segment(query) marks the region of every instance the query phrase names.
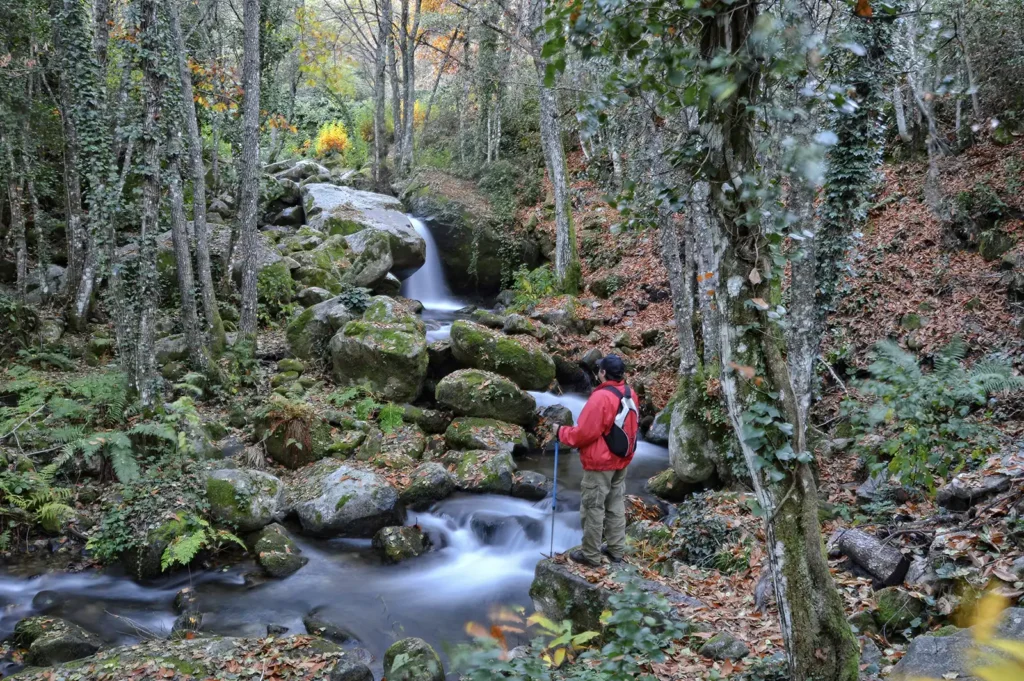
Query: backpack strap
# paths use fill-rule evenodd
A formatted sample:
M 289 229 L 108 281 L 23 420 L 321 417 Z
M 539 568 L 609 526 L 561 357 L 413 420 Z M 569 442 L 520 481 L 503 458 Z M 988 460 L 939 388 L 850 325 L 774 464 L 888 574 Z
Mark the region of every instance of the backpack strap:
M 617 396 L 619 400 L 623 399 L 623 395 L 618 389 L 613 386 L 605 386 L 603 389 L 611 392 Z M 626 395 L 629 396 L 629 389 L 627 386 L 626 391 Z

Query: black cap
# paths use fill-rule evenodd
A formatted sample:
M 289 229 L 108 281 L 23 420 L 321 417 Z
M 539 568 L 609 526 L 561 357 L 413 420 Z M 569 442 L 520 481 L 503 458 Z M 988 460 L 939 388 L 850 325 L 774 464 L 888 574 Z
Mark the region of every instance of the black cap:
M 625 371 L 625 365 L 622 359 L 618 355 L 611 354 L 601 359 L 598 365 L 598 368 L 605 371 L 607 378 L 611 380 L 620 380 L 624 377 Z

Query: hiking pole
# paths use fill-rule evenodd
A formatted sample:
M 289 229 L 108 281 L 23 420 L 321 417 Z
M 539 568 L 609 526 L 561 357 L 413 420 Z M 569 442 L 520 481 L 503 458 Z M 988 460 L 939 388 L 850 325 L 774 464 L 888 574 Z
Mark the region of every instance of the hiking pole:
M 550 547 L 549 556 L 554 557 L 554 549 L 555 514 L 557 503 L 557 481 L 559 458 L 559 442 L 556 434 L 555 442 L 554 467 L 552 490 L 551 530 L 550 535 Z

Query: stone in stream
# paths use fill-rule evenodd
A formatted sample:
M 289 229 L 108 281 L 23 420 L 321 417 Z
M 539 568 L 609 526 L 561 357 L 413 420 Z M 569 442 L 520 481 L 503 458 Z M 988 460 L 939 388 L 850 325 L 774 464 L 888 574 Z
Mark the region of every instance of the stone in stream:
M 47 666 L 79 659 L 94 654 L 99 648 L 101 641 L 77 625 L 58 618 L 38 616 L 24 619 L 18 622 L 14 630 L 14 639 L 20 647 L 27 648 L 26 661 L 30 664 L 38 666 Z
M 324 607 L 318 607 L 309 612 L 303 619 L 303 623 L 308 633 L 338 644 L 343 644 L 359 640 L 347 627 L 331 620 Z
M 511 337 L 483 326 L 462 320 L 453 322 L 451 333 L 451 347 L 455 359 L 466 367 L 489 371 L 502 375 L 512 380 L 520 387 L 527 390 L 546 390 L 555 379 L 556 372 L 553 358 L 536 343 L 520 337 Z
M 404 524 L 405 510 L 397 492 L 385 479 L 371 472 L 350 467 L 336 460 L 322 460 L 303 472 L 302 476 L 288 489 L 288 498 L 299 518 L 304 532 L 314 536 L 372 538 L 382 527 Z
M 446 376 L 438 382 L 435 395 L 439 404 L 459 415 L 492 418 L 526 426 L 532 424 L 535 418 L 536 400 L 508 379 L 493 373 L 472 369 L 463 369 Z
M 385 653 L 383 663 L 384 676 L 390 681 L 445 681 L 445 673 L 440 658 L 431 646 L 421 639 L 417 638 L 405 638 L 391 645 Z
M 332 337 L 349 322 L 357 318 L 356 314 L 349 309 L 343 301 L 340 295 L 307 308 L 286 326 L 286 337 L 291 353 L 302 360 L 324 360 L 328 355 L 328 345 Z
M 456 479 L 444 466 L 436 462 L 426 462 L 419 465 L 411 474 L 409 484 L 400 494 L 401 501 L 411 507 L 425 506 L 437 501 L 443 500 L 455 492 L 456 488 Z
M 183 614 L 186 612 L 196 611 L 198 608 L 198 595 L 193 587 L 185 587 L 176 593 L 173 603 L 175 611 L 179 614 Z
M 666 408 L 657 413 L 652 423 L 645 436 L 645 440 L 653 444 L 664 447 L 668 447 L 670 434 L 672 406 L 671 402 Z
M 449 452 L 441 461 L 453 469 L 457 485 L 460 490 L 473 493 L 489 494 L 510 494 L 512 491 L 516 466 L 509 452 L 497 451 L 474 450 L 465 452 L 455 451 Z
M 520 426 L 492 419 L 469 417 L 461 417 L 454 420 L 445 432 L 446 444 L 451 449 L 467 450 L 480 449 L 504 451 L 516 454 L 523 452 L 528 448 L 525 430 Z
M 918 679 L 955 679 L 959 681 L 982 681 L 971 671 L 977 668 L 977 660 L 973 653 L 975 649 L 971 630 L 965 629 L 942 636 L 918 636 L 911 641 L 905 654 L 895 666 L 888 678 L 894 681 L 912 681 Z M 1024 608 L 1008 608 L 1001 613 L 1001 619 L 994 633 L 994 638 L 1009 641 L 1019 645 L 1024 644 Z
M 536 501 L 543 499 L 550 495 L 552 488 L 552 482 L 542 473 L 535 471 L 522 471 L 517 473 L 514 477 L 513 485 L 511 493 L 513 497 Z
M 418 556 L 428 551 L 429 543 L 422 531 L 417 526 L 403 526 L 401 527 L 388 527 L 380 529 L 372 540 L 372 547 L 386 563 L 398 563 Z
M 284 517 L 285 511 L 284 486 L 278 478 L 262 471 L 242 469 L 222 469 L 209 472 L 206 482 L 207 497 L 212 517 L 217 521 L 232 527 L 241 532 L 252 532 Z
M 291 575 L 307 564 L 309 559 L 301 555 L 301 550 L 281 525 L 275 523 L 266 527 L 257 535 L 254 547 L 257 562 L 270 577 L 283 578 Z

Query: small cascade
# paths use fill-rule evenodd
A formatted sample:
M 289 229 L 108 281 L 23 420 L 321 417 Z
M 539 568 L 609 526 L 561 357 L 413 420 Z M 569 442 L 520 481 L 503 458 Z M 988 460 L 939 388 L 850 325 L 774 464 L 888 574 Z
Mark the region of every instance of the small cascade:
M 424 240 L 426 248 L 424 265 L 402 283 L 401 295 L 420 301 L 428 311 L 453 312 L 465 307 L 465 303 L 453 297 L 447 283 L 437 245 L 428 227 L 418 218 L 408 216 L 415 230 Z

